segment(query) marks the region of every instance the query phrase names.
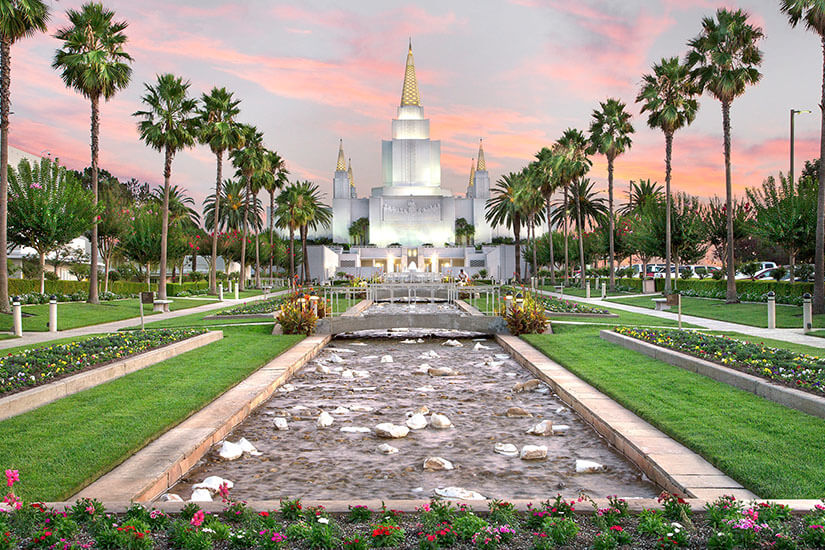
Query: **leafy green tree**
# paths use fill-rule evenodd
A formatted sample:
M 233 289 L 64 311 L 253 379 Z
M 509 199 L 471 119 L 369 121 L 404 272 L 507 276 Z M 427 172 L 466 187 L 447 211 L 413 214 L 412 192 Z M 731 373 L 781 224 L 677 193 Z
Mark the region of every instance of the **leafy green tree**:
M 11 46 L 19 40 L 46 31 L 49 17 L 49 7 L 41 0 L 0 0 L 0 65 L 0 311 L 10 313 L 8 286 L 8 239 L 7 232 L 8 192 L 9 138 L 11 94 Z
M 515 271 L 514 276 L 517 281 L 521 281 L 521 265 L 520 234 L 523 221 L 522 211 L 517 204 L 515 198 L 519 185 L 523 185 L 519 173 L 512 172 L 503 176 L 496 183 L 491 196 L 486 203 L 485 220 L 494 227 L 503 226 L 513 231 L 515 239 Z
M 614 162 L 617 157 L 631 148 L 632 142 L 631 134 L 635 131 L 630 121 L 631 115 L 626 109 L 626 104 L 617 99 L 610 98 L 600 104 L 600 109 L 593 111 L 590 129 L 591 153 L 599 153 L 605 155 L 608 162 L 608 244 L 609 248 L 608 257 L 609 287 L 611 291 L 615 290 L 614 256 L 615 252 L 615 222 L 613 193 L 614 183 Z
M 263 134 L 253 126 L 243 125 L 244 143 L 243 147 L 234 150 L 231 155 L 232 161 L 236 169 L 236 174 L 242 177 L 246 186 L 246 190 L 243 213 L 243 222 L 242 226 L 243 240 L 247 242 L 247 236 L 249 232 L 249 218 L 252 199 L 257 200 L 256 195 L 253 191 L 253 181 L 257 174 L 269 170 L 269 161 L 263 143 Z M 239 287 L 241 291 L 245 288 L 246 270 L 246 246 L 241 249 Z
M 98 205 L 100 209 L 100 218 L 98 222 L 98 246 L 102 254 L 104 263 L 104 292 L 108 292 L 108 287 L 111 263 L 117 249 L 117 245 L 119 240 L 128 226 L 135 207 L 131 197 L 122 185 L 113 179 L 102 179 L 99 183 L 99 194 Z
M 8 218 L 9 241 L 18 246 L 28 246 L 36 250 L 39 256 L 40 292 L 45 292 L 45 255 L 80 236 L 97 221 L 98 208 L 91 193 L 83 189 L 75 176 L 57 163 L 44 158 L 32 167 L 27 160 L 22 159 L 16 170 L 9 171 L 9 188 L 10 194 Z
M 726 273 L 727 250 L 728 246 L 727 215 L 727 206 L 719 197 L 713 196 L 702 210 L 704 233 L 704 239 L 714 251 L 714 255 L 721 261 Z M 752 231 L 752 209 L 749 203 L 743 200 L 733 200 L 733 217 L 734 243 L 748 237 Z
M 644 75 L 642 87 L 636 99 L 636 103 L 642 103 L 642 113 L 648 112 L 648 127 L 661 129 L 665 137 L 665 211 L 666 241 L 671 239 L 671 167 L 673 139 L 676 131 L 692 123 L 698 110 L 698 103 L 695 97 L 700 91 L 692 80 L 688 66 L 680 63 L 677 57 L 663 59 L 653 66 L 653 73 Z M 665 247 L 666 252 L 665 293 L 671 293 L 671 247 L 668 242 Z
M 145 93 L 141 100 L 148 109 L 136 112 L 132 115 L 142 119 L 138 124 L 140 137 L 146 144 L 156 150 L 164 153 L 164 180 L 161 213 L 162 219 L 158 290 L 158 297 L 162 300 L 166 299 L 167 258 L 169 230 L 169 203 L 172 162 L 177 152 L 194 145 L 196 134 L 196 116 L 197 100 L 188 96 L 190 83 L 177 76 L 168 73 L 157 76 L 157 84 L 145 84 Z
M 126 87 L 131 79 L 131 57 L 124 49 L 127 38 L 124 32 L 128 25 L 125 21 L 114 21 L 114 12 L 95 2 L 86 2 L 79 11 L 71 9 L 66 12 L 70 25 L 59 29 L 54 36 L 64 44 L 57 50 L 52 64 L 53 68 L 60 71 L 63 82 L 91 101 L 91 186 L 96 203 L 98 199 L 98 167 L 100 124 L 99 99 L 110 100 L 117 91 Z M 90 253 L 89 303 L 98 303 L 98 248 L 93 245 Z M 97 228 L 93 225 L 91 243 L 98 243 Z
M 716 11 L 716 17 L 705 17 L 702 22 L 703 31 L 688 44 L 690 50 L 686 60 L 691 69 L 691 77 L 701 88 L 722 103 L 726 192 L 728 244 L 726 302 L 731 303 L 739 302 L 735 281 L 731 163 L 730 108 L 735 99 L 743 94 L 748 86 L 758 83 L 762 76 L 758 69 L 763 59 L 757 44 L 764 36 L 761 28 L 748 23 L 748 14 L 744 11 L 721 8 Z
M 141 266 L 145 267 L 145 283 L 150 291 L 150 282 L 151 264 L 158 261 L 160 256 L 162 218 L 156 204 L 151 203 L 136 208 L 133 213 L 128 230 L 124 232 L 119 242 L 119 248 L 125 257 Z

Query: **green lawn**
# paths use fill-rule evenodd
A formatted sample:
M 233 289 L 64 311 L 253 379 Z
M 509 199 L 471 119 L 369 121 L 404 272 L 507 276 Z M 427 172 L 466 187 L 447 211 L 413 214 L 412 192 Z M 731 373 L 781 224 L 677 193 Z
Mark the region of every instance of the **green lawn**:
M 759 303 L 750 303 L 728 304 L 721 300 L 692 297 L 682 297 L 682 314 L 765 328 L 767 327 L 767 304 Z M 776 304 L 776 327 L 781 328 L 802 328 L 802 307 Z M 653 295 L 649 297 L 619 298 L 609 299 L 613 302 L 651 309 L 655 309 L 651 299 L 659 295 Z M 815 315 L 813 319 L 813 326 L 825 328 L 825 315 Z M 675 307 L 670 310 L 675 313 Z
M 65 330 L 122 320 L 140 316 L 139 298 L 132 299 L 117 300 L 95 304 L 88 304 L 84 302 L 70 302 L 58 304 L 58 330 Z M 48 304 L 22 306 L 23 316 L 23 332 L 44 332 L 48 330 L 47 324 L 49 319 Z M 205 305 L 216 300 L 199 300 L 183 298 L 172 298 L 173 302 L 169 305 L 172 311 Z M 11 331 L 13 327 L 11 315 L 0 314 L 0 331 Z M 144 305 L 144 314 L 150 316 L 154 314 L 151 306 Z
M 563 290 L 565 296 L 569 295 L 584 298 L 587 292 L 579 287 L 567 287 Z M 633 293 L 614 291 L 612 292 L 608 290 L 606 295 L 609 297 L 619 297 L 642 293 L 640 292 L 633 292 Z M 599 298 L 601 295 L 601 288 L 591 287 L 591 298 Z M 547 285 L 542 287 L 537 287 L 541 290 L 552 292 L 556 292 L 555 286 Z
M 825 420 L 796 411 L 727 385 L 601 340 L 595 328 L 575 326 L 555 326 L 553 335 L 526 335 L 524 339 L 580 377 L 686 446 L 699 453 L 721 470 L 763 498 L 821 498 L 825 489 Z
M 271 359 L 301 340 L 302 336 L 271 336 L 271 326 L 224 328 L 224 339 L 107 383 L 60 400 L 24 414 L 0 422 L 0 469 L 19 469 L 21 482 L 14 490 L 26 498 L 50 501 L 66 499 L 164 432 L 197 411 Z

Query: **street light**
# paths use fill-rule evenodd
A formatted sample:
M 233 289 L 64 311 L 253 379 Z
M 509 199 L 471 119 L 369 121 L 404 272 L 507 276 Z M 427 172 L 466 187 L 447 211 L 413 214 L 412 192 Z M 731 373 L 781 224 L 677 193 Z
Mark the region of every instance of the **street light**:
M 790 163 L 789 178 L 792 185 L 794 184 L 794 179 L 793 175 L 794 169 L 794 115 L 802 113 L 810 114 L 812 112 L 809 110 L 800 110 L 790 109 Z

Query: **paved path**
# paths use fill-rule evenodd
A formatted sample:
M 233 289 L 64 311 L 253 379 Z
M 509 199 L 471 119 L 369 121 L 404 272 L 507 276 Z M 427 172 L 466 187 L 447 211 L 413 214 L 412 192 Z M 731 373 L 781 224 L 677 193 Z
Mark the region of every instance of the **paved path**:
M 805 335 L 801 329 L 771 329 L 756 327 L 683 314 L 682 321 L 708 330 L 719 331 L 735 332 L 758 338 L 767 338 L 821 348 L 825 348 L 825 338 Z M 563 295 L 564 299 L 586 303 L 590 305 L 641 314 L 664 319 L 677 320 L 679 315 L 670 311 L 658 311 L 636 306 L 632 306 L 598 298 L 587 299 L 569 295 Z M 541 290 L 540 293 L 559 298 L 563 297 L 555 292 Z M 647 295 L 652 298 L 658 295 Z
M 73 329 L 60 331 L 56 333 L 44 332 L 25 332 L 21 338 L 14 338 L 0 341 L 0 349 L 36 344 L 43 344 L 52 340 L 118 331 L 118 330 L 135 326 L 140 323 L 140 316 L 132 318 L 106 323 L 86 326 Z M 263 294 L 237 300 L 225 298 L 223 302 L 211 302 L 204 305 L 169 312 L 150 315 L 145 318 L 148 323 L 175 318 L 197 313 L 203 313 L 247 302 L 261 300 L 288 292 L 285 290 L 265 295 Z

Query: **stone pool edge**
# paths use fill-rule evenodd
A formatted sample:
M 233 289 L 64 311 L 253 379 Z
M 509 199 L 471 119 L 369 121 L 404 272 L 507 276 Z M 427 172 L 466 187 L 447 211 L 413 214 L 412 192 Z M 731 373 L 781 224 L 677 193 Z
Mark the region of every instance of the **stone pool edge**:
M 668 491 L 704 500 L 711 501 L 723 495 L 731 494 L 740 500 L 751 500 L 759 498 L 696 453 L 677 442 L 585 382 L 520 338 L 513 336 L 496 335 L 495 339 L 517 362 L 550 386 L 560 399 L 577 413 L 614 447 L 656 484 Z
M 101 501 L 122 502 L 149 502 L 172 486 L 208 452 L 212 446 L 225 438 L 227 434 L 245 419 L 261 404 L 271 397 L 277 388 L 290 378 L 292 374 L 317 355 L 332 340 L 329 335 L 307 337 L 267 363 L 213 401 L 185 420 L 153 440 L 122 463 L 73 496 L 72 500 L 80 498 L 96 498 Z

